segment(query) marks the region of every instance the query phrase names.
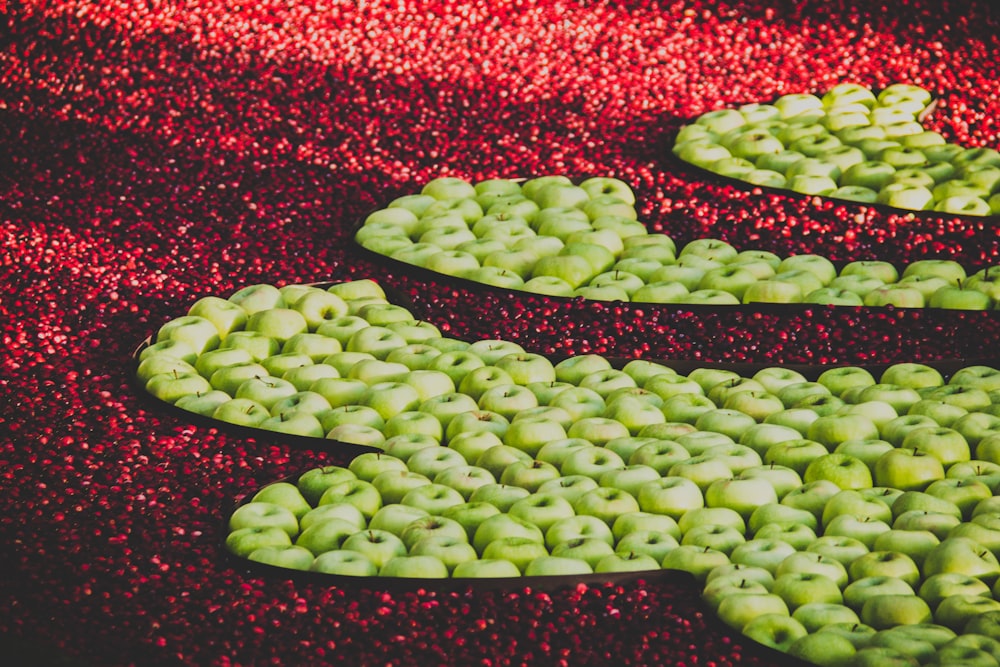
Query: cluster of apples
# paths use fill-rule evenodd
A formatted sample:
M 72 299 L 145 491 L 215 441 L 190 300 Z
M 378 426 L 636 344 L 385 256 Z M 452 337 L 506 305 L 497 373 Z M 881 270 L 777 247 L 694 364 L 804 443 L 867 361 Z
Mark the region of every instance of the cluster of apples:
M 786 189 L 800 193 L 884 205 L 911 210 L 929 210 L 962 215 L 987 216 L 1000 214 L 1000 152 L 990 147 L 968 148 L 947 141 L 940 133 L 924 129 L 920 120 L 931 102 L 931 92 L 911 84 L 893 84 L 876 94 L 862 85 L 842 82 L 820 96 L 806 93 L 786 94 L 770 104 L 755 103 L 707 112 L 679 130 L 672 152 L 680 159 L 718 174 L 762 186 Z
M 919 260 L 899 269 L 885 261 L 855 261 L 838 268 L 824 256 L 809 254 L 782 257 L 765 250 L 740 250 L 721 239 L 699 238 L 678 247 L 669 235 L 649 233 L 637 217 L 634 193 L 626 183 L 610 177 L 590 178 L 576 185 L 564 176 L 543 176 L 523 182 L 495 178 L 474 184 L 458 178 L 442 178 L 429 182 L 419 194 L 405 195 L 369 215 L 355 236 L 357 242 L 372 251 L 444 274 L 508 288 L 556 296 L 652 303 L 731 305 L 743 303 L 810 303 L 846 306 L 930 307 L 979 310 L 993 309 L 1000 294 L 1000 268 L 992 267 L 967 275 L 963 266 L 951 259 Z
M 453 340 L 388 300 L 376 282 L 361 280 L 328 286 L 250 286 L 225 299 L 204 297 L 185 315 L 165 324 L 141 355 L 137 373 L 149 392 L 180 407 L 227 421 L 372 446 L 348 465 L 310 469 L 294 481 L 269 484 L 232 513 L 226 545 L 236 555 L 272 565 L 341 575 L 419 578 L 537 576 L 668 569 L 690 572 L 703 586 L 703 598 L 724 621 L 753 639 L 820 664 L 871 664 L 873 659 L 1000 655 L 1000 374 L 990 366 L 968 366 L 946 378 L 929 365 L 893 364 L 877 377 L 861 367 L 832 367 L 811 380 L 791 368 L 767 367 L 746 378 L 729 369 L 704 367 L 684 374 L 649 360 L 631 360 L 618 369 L 604 356 L 581 355 L 554 362 L 506 340 Z

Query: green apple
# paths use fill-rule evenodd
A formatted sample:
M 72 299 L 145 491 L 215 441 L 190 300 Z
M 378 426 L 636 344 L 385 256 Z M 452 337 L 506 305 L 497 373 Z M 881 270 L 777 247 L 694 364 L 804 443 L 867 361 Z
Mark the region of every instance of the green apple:
M 536 459 L 537 460 L 521 460 L 510 463 L 501 474 L 499 480 L 501 484 L 524 488 L 533 493 L 545 482 L 560 478 L 560 470 L 553 465 Z
M 805 294 L 801 286 L 795 283 L 775 278 L 759 281 L 748 287 L 743 296 L 743 303 L 798 303 L 802 301 Z
M 655 439 L 648 443 L 643 444 L 633 451 L 628 460 L 628 465 L 643 465 L 655 470 L 658 474 L 663 475 L 675 464 L 690 458 L 690 452 L 679 443 L 671 440 Z
M 648 555 L 629 551 L 624 551 L 611 554 L 599 560 L 594 568 L 595 573 L 635 572 L 650 571 L 660 569 L 660 561 Z
M 738 478 L 759 478 L 767 480 L 774 488 L 779 500 L 795 489 L 799 488 L 803 483 L 800 475 L 793 469 L 783 466 L 772 464 L 762 464 L 744 469 L 739 473 Z
M 747 565 L 762 567 L 773 573 L 784 559 L 796 551 L 795 547 L 785 542 L 775 539 L 754 538 L 734 548 L 730 555 L 730 560 L 734 563 L 739 563 Z
M 174 359 L 182 361 L 194 367 L 200 356 L 188 343 L 172 340 L 166 340 L 160 342 L 147 345 L 141 349 L 138 357 L 140 364 L 148 358 L 154 356 L 164 359 Z M 142 378 L 148 379 L 151 374 L 147 373 L 143 375 L 136 375 Z
M 283 529 L 293 540 L 299 533 L 298 517 L 287 507 L 273 502 L 263 501 L 252 501 L 237 508 L 230 516 L 228 523 L 228 528 L 231 533 L 244 528 L 261 527 L 277 527 Z
M 569 475 L 551 479 L 542 483 L 538 488 L 538 492 L 543 493 L 551 493 L 559 496 L 567 500 L 571 503 L 575 502 L 580 496 L 600 486 L 595 479 L 581 475 Z
M 220 345 L 221 337 L 218 329 L 212 320 L 198 315 L 186 315 L 171 320 L 160 327 L 156 336 L 156 343 L 171 341 L 182 343 L 199 354 L 203 353 L 216 348 Z
M 168 403 L 175 404 L 182 399 L 188 396 L 199 396 L 207 394 L 213 390 L 211 383 L 193 369 L 186 371 L 175 370 L 154 375 L 145 383 L 145 390 L 157 398 Z M 156 359 L 150 358 L 145 363 Z
M 342 549 L 349 551 L 355 551 L 365 556 L 370 560 L 381 570 L 388 562 L 394 558 L 406 555 L 406 547 L 400 538 L 387 531 L 368 528 L 368 530 L 356 533 L 346 538 L 342 545 Z
M 497 559 L 510 561 L 514 564 L 523 575 L 532 561 L 549 555 L 544 544 L 529 537 L 517 536 L 504 536 L 491 541 L 482 549 L 482 558 L 486 560 Z
M 398 535 L 409 552 L 417 542 L 428 537 L 445 537 L 467 541 L 466 529 L 455 520 L 437 515 L 426 515 L 415 519 L 404 527 Z
M 300 529 L 304 530 L 314 525 L 333 518 L 342 519 L 355 526 L 358 531 L 367 528 L 367 518 L 356 505 L 344 502 L 343 503 L 329 504 L 318 506 L 306 513 L 299 522 Z
M 446 485 L 458 491 L 467 500 L 480 486 L 496 483 L 495 477 L 487 470 L 470 465 L 455 465 L 440 471 L 432 479 L 433 483 Z
M 332 486 L 326 489 L 318 502 L 319 506 L 331 504 L 352 504 L 364 515 L 366 519 L 370 519 L 383 505 L 383 496 L 374 484 L 360 479 L 349 479 Z
M 998 632 L 997 623 L 1000 618 L 1000 613 L 996 612 L 986 612 L 978 617 L 969 621 L 964 628 L 964 634 L 971 635 L 977 635 L 990 638 L 996 640 L 1000 637 L 1000 632 Z
M 486 484 L 477 488 L 469 498 L 469 502 L 485 502 L 494 505 L 503 512 L 507 512 L 514 502 L 530 495 L 531 492 L 525 488 L 497 483 L 498 484 Z
M 991 587 L 1000 575 L 1000 564 L 994 554 L 974 540 L 966 537 L 947 537 L 927 554 L 924 564 L 924 575 L 929 577 L 935 574 L 950 573 L 959 573 L 973 576 L 982 580 Z
M 932 622 L 933 614 L 928 604 L 921 598 L 914 594 L 886 594 L 871 597 L 864 601 L 859 614 L 863 623 L 878 629 L 882 629 L 904 624 L 909 625 Z
M 757 508 L 768 503 L 777 503 L 779 499 L 776 490 L 766 478 L 747 478 L 721 479 L 711 483 L 705 491 L 705 504 L 709 507 L 727 507 L 740 513 L 747 520 Z
M 245 558 L 258 549 L 270 547 L 290 547 L 292 543 L 288 532 L 282 528 L 275 526 L 248 526 L 231 532 L 226 536 L 225 544 L 228 551 L 239 557 Z
M 581 515 L 594 516 L 603 520 L 610 526 L 619 515 L 640 510 L 640 506 L 636 498 L 624 490 L 611 487 L 603 487 L 599 487 L 583 494 L 572 503 L 575 514 Z
M 904 449 L 910 449 L 916 452 L 928 454 L 938 459 L 945 468 L 949 467 L 955 463 L 971 460 L 971 451 L 968 443 L 960 432 L 950 428 L 925 426 L 911 430 L 904 438 L 900 446 Z
M 819 572 L 798 571 L 777 574 L 771 592 L 781 598 L 792 612 L 807 603 L 843 604 L 843 597 L 840 587 L 836 581 Z
M 257 427 L 270 417 L 270 411 L 263 405 L 250 399 L 238 398 L 221 403 L 212 414 L 212 418 L 229 423 L 245 426 Z
M 417 507 L 426 511 L 431 514 L 440 514 L 445 508 L 466 503 L 466 498 L 456 490 L 446 485 L 433 483 L 418 486 L 406 492 L 400 500 L 401 504 Z
M 809 465 L 815 460 L 830 453 L 827 447 L 821 443 L 809 439 L 799 438 L 798 439 L 783 441 L 772 444 L 765 452 L 762 458 L 764 464 L 784 466 L 791 469 L 801 476 L 804 476 Z
M 476 529 L 488 517 L 501 513 L 500 509 L 495 505 L 489 502 L 475 501 L 470 501 L 462 504 L 451 506 L 442 511 L 440 516 L 457 522 L 465 528 L 467 540 L 471 542 Z
M 397 502 L 387 502 L 375 514 L 370 520 L 368 528 L 376 530 L 383 530 L 395 534 L 401 533 L 405 526 L 417 519 L 429 515 L 426 511 L 416 507 L 402 505 Z
M 949 478 L 932 482 L 925 490 L 928 494 L 942 499 L 956 506 L 966 519 L 970 518 L 973 510 L 979 502 L 992 497 L 993 493 L 990 487 L 983 482 L 975 479 Z
M 828 450 L 833 451 L 840 443 L 851 440 L 877 439 L 880 435 L 878 427 L 872 420 L 863 414 L 846 412 L 836 414 L 824 415 L 819 417 L 809 425 L 807 432 L 807 438 L 817 441 L 826 446 Z
M 416 452 L 405 461 L 407 470 L 432 478 L 446 470 L 467 465 L 465 458 L 458 452 L 448 447 L 440 446 L 421 449 Z
M 516 577 L 521 576 L 521 572 L 513 562 L 500 558 L 480 559 L 459 563 L 452 572 L 452 578 L 474 578 L 479 579 L 486 578 L 491 579 Z
M 234 331 L 241 330 L 245 327 L 248 315 L 246 310 L 231 300 L 213 296 L 208 296 L 198 299 L 189 309 L 187 315 L 204 318 L 214 324 L 222 341 L 228 334 Z
M 713 610 L 717 610 L 722 602 L 726 598 L 752 594 L 760 595 L 770 592 L 770 586 L 774 583 L 766 585 L 758 581 L 728 575 L 718 577 L 706 582 L 701 594 L 702 600 Z M 724 565 L 713 568 L 712 572 L 722 569 Z
M 601 560 L 615 553 L 614 548 L 604 540 L 598 537 L 578 537 L 554 545 L 551 549 L 552 556 L 560 558 L 569 558 L 585 562 L 593 571 Z
M 890 576 L 873 576 L 854 580 L 843 589 L 844 601 L 846 605 L 858 612 L 866 626 L 871 624 L 862 614 L 864 605 L 868 600 L 888 596 L 917 596 L 911 585 L 901 580 Z M 882 629 L 889 625 L 881 622 L 877 628 Z
M 612 526 L 612 531 L 616 542 L 620 542 L 625 535 L 636 531 L 645 530 L 654 531 L 668 535 L 677 540 L 681 539 L 682 534 L 676 520 L 667 515 L 642 511 L 624 514 L 616 518 Z
M 870 488 L 873 482 L 872 474 L 867 464 L 862 460 L 847 454 L 835 452 L 823 455 L 809 463 L 802 477 L 805 483 L 825 479 L 833 482 L 843 489 L 855 489 Z
M 255 550 L 246 556 L 248 560 L 278 567 L 306 571 L 310 569 L 314 561 L 314 556 L 309 550 L 295 545 L 267 546 Z
M 770 446 L 782 442 L 801 439 L 802 435 L 798 430 L 784 425 L 763 422 L 754 425 L 744 431 L 739 438 L 739 443 L 749 447 L 762 456 Z
M 800 487 L 789 492 L 779 502 L 784 505 L 809 511 L 818 518 L 822 516 L 826 503 L 834 496 L 842 491 L 836 484 L 827 480 L 820 480 L 813 482 L 805 483 Z
M 870 439 L 848 440 L 843 442 L 836 447 L 835 453 L 845 454 L 854 458 L 862 461 L 869 469 L 873 474 L 875 463 L 878 458 L 893 448 L 892 443 L 875 438 L 877 439 Z
M 315 557 L 324 553 L 339 550 L 348 538 L 359 533 L 359 529 L 355 523 L 346 519 L 334 517 L 330 517 L 310 524 L 296 539 L 295 544 L 310 551 Z
M 540 556 L 531 561 L 525 568 L 524 576 L 557 576 L 590 574 L 595 571 L 587 561 L 571 556 L 551 556 Z
M 207 417 L 212 417 L 215 412 L 222 404 L 230 402 L 232 400 L 230 396 L 224 392 L 219 390 L 213 390 L 203 393 L 188 394 L 180 397 L 173 403 L 176 407 Z
M 714 524 L 701 524 L 688 530 L 681 539 L 681 544 L 711 548 L 729 554 L 738 545 L 746 541 L 743 532 L 731 526 Z

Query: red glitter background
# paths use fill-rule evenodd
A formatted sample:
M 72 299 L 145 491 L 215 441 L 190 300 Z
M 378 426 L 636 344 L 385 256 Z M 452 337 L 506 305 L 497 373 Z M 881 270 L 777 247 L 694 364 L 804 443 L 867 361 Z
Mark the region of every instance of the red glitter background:
M 877 88 L 897 80 L 925 85 L 942 99 L 929 125 L 969 146 L 998 145 L 1000 11 L 993 2 L 819 0 L 532 2 L 527 0 L 341 1 L 10 0 L 0 14 L 0 596 L 0 650 L 5 664 L 142 665 L 385 664 L 768 665 L 776 659 L 702 616 L 695 591 L 667 578 L 635 583 L 501 591 L 344 589 L 247 573 L 220 556 L 222 518 L 237 497 L 269 481 L 316 465 L 344 462 L 345 452 L 309 450 L 197 426 L 148 405 L 129 386 L 130 355 L 138 342 L 203 294 L 226 294 L 250 282 L 285 283 L 390 274 L 349 252 L 348 232 L 364 211 L 435 176 L 487 177 L 550 173 L 614 174 L 634 184 L 650 216 L 681 241 L 705 234 L 783 252 L 814 249 L 840 258 L 954 256 L 973 266 L 995 260 L 1000 246 L 992 224 L 904 215 L 704 182 L 669 159 L 666 143 L 683 121 L 711 109 L 854 81 Z M 585 340 L 569 350 L 537 337 L 543 352 L 600 348 L 600 333 L 587 329 Z M 537 331 L 521 326 L 517 337 L 528 345 Z M 470 334 L 456 318 L 452 335 Z

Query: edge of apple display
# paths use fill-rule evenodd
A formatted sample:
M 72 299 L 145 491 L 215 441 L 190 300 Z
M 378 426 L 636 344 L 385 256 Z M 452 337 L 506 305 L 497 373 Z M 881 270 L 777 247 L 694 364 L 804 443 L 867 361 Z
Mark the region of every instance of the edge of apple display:
M 364 222 L 358 222 L 347 240 L 348 247 L 371 268 L 396 281 L 397 289 L 412 293 L 411 306 L 433 322 L 436 317 L 429 305 L 433 300 L 429 295 L 440 289 L 447 289 L 458 302 L 470 304 L 480 295 L 491 295 L 508 302 L 524 304 L 527 311 L 533 301 L 565 308 L 576 308 L 581 315 L 607 318 L 608 327 L 623 314 L 632 315 L 646 324 L 665 317 L 675 322 L 686 319 L 712 320 L 712 326 L 730 324 L 737 328 L 762 316 L 779 319 L 771 330 L 791 331 L 810 324 L 817 315 L 827 314 L 830 318 L 847 317 L 853 320 L 839 330 L 857 330 L 861 327 L 886 328 L 898 336 L 900 348 L 908 348 L 885 362 L 912 361 L 927 363 L 989 359 L 993 354 L 977 353 L 975 345 L 983 349 L 984 325 L 1000 330 L 1000 310 L 952 310 L 932 307 L 908 308 L 889 306 L 852 306 L 803 303 L 754 303 L 733 305 L 641 302 L 637 301 L 598 301 L 577 297 L 544 295 L 522 290 L 496 286 L 431 270 L 365 248 L 355 241 L 355 234 Z M 856 345 L 831 338 L 826 347 L 815 349 L 797 339 L 783 341 L 784 356 L 773 361 L 761 356 L 770 341 L 761 339 L 755 348 L 759 365 L 784 365 L 780 359 L 835 357 L 835 364 L 866 365 Z M 647 358 L 662 361 L 700 363 L 739 363 L 728 349 L 719 357 L 701 350 L 702 358 L 676 358 L 665 350 L 650 350 Z M 489 318 L 472 308 L 455 310 L 450 321 L 461 323 L 471 319 L 480 323 Z M 912 354 L 909 349 L 926 340 L 932 330 L 936 339 L 933 355 Z M 629 350 L 611 356 L 625 356 L 633 351 Z M 836 261 L 838 270 L 846 261 Z M 922 331 L 913 327 L 920 323 Z M 467 294 L 457 294 L 460 288 Z
M 587 587 L 625 586 L 646 584 L 656 587 L 675 587 L 686 599 L 686 603 L 697 605 L 696 619 L 708 629 L 750 646 L 756 656 L 789 667 L 813 667 L 812 663 L 807 662 L 734 631 L 732 627 L 726 625 L 701 597 L 702 586 L 692 574 L 686 571 L 666 568 L 628 572 L 506 577 L 452 578 L 415 578 L 343 575 L 294 569 L 250 560 L 232 553 L 224 544 L 229 531 L 227 521 L 235 510 L 251 501 L 256 491 L 270 484 L 284 482 L 293 484 L 308 468 L 297 473 L 273 480 L 239 497 L 227 507 L 220 522 L 219 549 L 226 563 L 239 573 L 247 577 L 285 580 L 300 585 L 342 588 L 346 590 L 376 590 L 402 594 L 423 590 L 450 593 L 466 591 L 480 593 L 504 593 L 540 591 L 548 592 L 582 586 Z
M 181 408 L 158 398 L 146 390 L 136 374 L 139 362 L 139 356 L 145 348 L 153 344 L 153 337 L 149 336 L 138 345 L 131 356 L 129 366 L 129 383 L 140 400 L 144 405 L 163 411 L 173 416 L 182 418 L 200 427 L 211 428 L 221 432 L 265 442 L 270 442 L 293 445 L 298 448 L 337 452 L 342 451 L 361 453 L 382 451 L 375 447 L 329 439 L 284 433 L 227 422 Z
M 506 577 L 456 578 L 433 579 L 379 576 L 353 576 L 293 569 L 250 560 L 235 554 L 226 548 L 225 541 L 229 531 L 227 522 L 235 510 L 251 501 L 256 491 L 270 484 L 283 482 L 294 484 L 300 474 L 307 472 L 308 467 L 295 474 L 272 480 L 239 497 L 226 510 L 220 523 L 219 549 L 233 567 L 253 576 L 277 577 L 303 583 L 405 592 L 421 589 L 444 591 L 471 589 L 478 591 L 487 590 L 509 591 L 527 588 L 538 590 L 552 590 L 579 585 L 612 584 L 624 584 L 638 581 L 655 582 L 662 581 L 683 586 L 701 605 L 699 584 L 693 575 L 685 571 L 665 569 L 610 573 L 595 573 L 580 575 L 550 575 Z M 704 606 L 705 616 L 714 619 L 714 615 Z
M 803 194 L 787 188 L 755 184 L 736 178 L 723 175 L 683 160 L 672 151 L 677 135 L 684 126 L 694 123 L 698 116 L 683 119 L 678 126 L 664 137 L 662 154 L 670 163 L 698 176 L 706 182 L 733 187 L 746 192 L 760 191 L 765 194 L 785 196 L 804 202 L 817 198 L 834 202 L 841 206 L 852 206 L 860 210 L 875 210 L 887 215 L 910 216 L 931 219 L 952 218 L 990 224 L 1000 221 L 1000 215 L 979 216 L 956 214 L 930 210 L 920 210 L 900 208 L 880 203 L 866 203 L 824 195 L 815 195 Z M 933 114 L 940 103 L 940 98 L 934 97 L 916 117 L 920 123 Z M 880 89 L 873 89 L 874 94 L 878 93 Z
M 331 439 L 284 433 L 227 422 L 184 409 L 156 397 L 145 389 L 136 373 L 141 352 L 153 343 L 152 335 L 139 343 L 132 353 L 129 365 L 129 383 L 143 404 L 188 421 L 198 426 L 215 429 L 221 432 L 268 442 L 279 442 L 297 447 L 357 455 L 368 452 L 384 451 L 377 447 Z M 840 366 L 856 366 L 878 375 L 894 363 L 858 364 L 786 364 L 743 362 L 712 362 L 684 359 L 640 357 L 648 361 L 669 367 L 681 374 L 689 374 L 692 370 L 702 368 L 715 368 L 733 371 L 747 377 L 765 368 L 780 367 L 798 372 L 813 382 L 823 371 Z M 960 358 L 923 362 L 948 377 L 961 368 L 974 365 L 1000 366 L 1000 357 Z M 608 360 L 612 367 L 619 370 L 635 358 L 602 355 Z M 542 354 L 555 364 L 573 355 Z M 321 286 L 333 283 L 312 283 Z

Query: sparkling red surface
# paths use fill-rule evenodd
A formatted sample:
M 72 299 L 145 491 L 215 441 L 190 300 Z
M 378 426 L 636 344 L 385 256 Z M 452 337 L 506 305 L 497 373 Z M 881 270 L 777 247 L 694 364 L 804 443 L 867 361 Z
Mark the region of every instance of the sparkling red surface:
M 700 615 L 694 592 L 666 581 L 537 591 L 438 593 L 336 588 L 246 574 L 219 556 L 220 522 L 237 497 L 267 481 L 345 456 L 220 433 L 150 407 L 128 385 L 130 354 L 139 341 L 203 294 L 226 294 L 249 282 L 295 282 L 361 277 L 374 269 L 346 250 L 350 227 L 364 211 L 437 175 L 473 178 L 545 173 L 612 173 L 632 183 L 658 218 L 680 239 L 706 234 L 777 250 L 819 249 L 840 257 L 957 256 L 971 264 L 991 261 L 1000 246 L 992 228 L 761 193 L 698 180 L 666 157 L 665 143 L 682 122 L 706 110 L 852 80 L 876 87 L 900 80 L 925 85 L 943 100 L 929 124 L 968 146 L 998 145 L 1000 12 L 992 2 L 923 0 L 877 4 L 852 0 L 620 3 L 498 1 L 380 2 L 100 2 L 41 0 L 7 3 L 0 18 L 0 570 L 0 633 L 41 665 L 61 654 L 77 665 L 383 664 L 764 665 L 772 660 Z M 558 346 L 527 328 L 520 339 L 550 349 Z M 563 351 L 602 344 L 584 322 L 587 340 Z

